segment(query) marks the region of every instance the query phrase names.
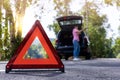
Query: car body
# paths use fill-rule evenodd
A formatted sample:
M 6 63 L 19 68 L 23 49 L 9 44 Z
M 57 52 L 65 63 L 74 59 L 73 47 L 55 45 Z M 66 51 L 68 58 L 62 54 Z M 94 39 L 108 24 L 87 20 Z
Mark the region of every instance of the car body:
M 80 16 L 62 16 L 64 17 L 60 17 L 56 19 L 61 29 L 58 33 L 57 36 L 56 44 L 55 48 L 60 58 L 64 58 L 63 57 L 67 60 L 70 56 L 73 56 L 73 44 L 72 42 L 73 38 L 72 31 L 74 27 L 74 26 L 78 26 L 79 31 L 81 28 L 82 30 L 82 22 L 83 18 Z M 83 31 L 79 37 L 80 38 L 80 42 L 79 42 L 81 47 L 80 52 L 80 56 L 85 56 L 86 59 L 90 59 L 90 52 L 88 46 L 88 39 L 85 34 Z

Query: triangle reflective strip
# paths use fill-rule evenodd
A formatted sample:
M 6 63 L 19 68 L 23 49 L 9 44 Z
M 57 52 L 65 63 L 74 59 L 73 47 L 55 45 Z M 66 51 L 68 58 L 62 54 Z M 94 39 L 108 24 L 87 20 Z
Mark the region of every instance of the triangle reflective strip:
M 58 56 L 55 49 L 54 48 L 51 43 L 44 30 L 41 25 L 39 21 L 37 20 L 33 26 L 24 39 L 20 45 L 17 50 L 14 54 L 13 56 L 9 61 L 6 66 L 6 72 L 7 72 L 12 69 L 17 69 L 21 68 L 24 69 L 25 67 L 25 69 L 29 68 L 27 69 L 34 68 L 58 68 L 62 69 L 63 72 L 64 70 L 64 66 L 62 62 Z M 33 59 L 25 58 L 25 56 L 26 54 L 29 49 L 34 41 L 35 41 L 36 37 L 38 39 L 42 46 L 48 56 L 48 58 L 31 58 Z
M 20 52 L 18 56 L 14 62 L 13 64 L 58 64 L 54 56 L 52 55 L 52 51 L 51 51 L 49 46 L 47 44 L 45 39 L 44 38 L 44 37 L 39 30 L 39 29 L 37 26 L 34 31 L 26 43 L 23 47 L 23 48 Z M 24 59 L 24 56 L 26 52 L 29 48 L 31 45 L 33 41 L 37 36 L 40 41 L 42 45 L 47 53 L 49 58 L 47 59 L 39 58 L 41 59 Z

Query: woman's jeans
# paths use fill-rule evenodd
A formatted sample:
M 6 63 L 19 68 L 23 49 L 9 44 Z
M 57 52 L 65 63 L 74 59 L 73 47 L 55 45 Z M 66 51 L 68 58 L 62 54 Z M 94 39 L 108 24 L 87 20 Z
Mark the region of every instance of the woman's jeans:
M 79 57 L 80 49 L 79 41 L 75 40 L 73 40 L 73 44 L 74 48 L 73 53 L 74 58 L 78 58 Z

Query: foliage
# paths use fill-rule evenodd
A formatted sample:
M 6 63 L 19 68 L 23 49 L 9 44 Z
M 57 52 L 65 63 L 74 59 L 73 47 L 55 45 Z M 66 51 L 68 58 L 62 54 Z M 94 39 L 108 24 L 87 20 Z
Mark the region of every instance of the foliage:
M 66 16 L 72 14 L 70 10 L 70 5 L 69 5 L 71 1 L 72 0 L 53 0 L 54 4 L 55 4 L 54 9 L 57 13 L 56 17 L 57 16 Z M 53 24 L 48 26 L 49 29 L 54 31 L 57 36 L 58 31 L 59 33 L 60 28 L 57 22 L 55 21 L 54 20 Z
M 1 48 L 0 52 L 1 56 L 0 59 L 2 60 L 3 59 L 7 59 L 9 57 L 10 53 L 9 54 L 10 41 L 8 29 L 9 21 L 10 16 L 9 18 L 8 14 L 9 16 L 9 7 L 8 8 L 9 4 L 8 6 L 9 1 L 8 0 L 4 0 L 4 2 L 3 0 L 1 4 L 0 2 L 0 17 L 1 15 L 0 20 L 0 50 Z M 8 11 L 8 12 L 3 13 L 5 12 L 3 12 L 3 8 Z M 4 14 L 4 16 L 2 15 Z
M 120 36 L 120 25 L 118 28 L 119 34 Z
M 117 56 L 117 58 L 119 58 L 120 60 L 120 52 Z
M 60 28 L 57 22 L 53 22 L 53 24 L 48 26 L 49 30 L 53 30 L 55 32 L 56 36 L 57 34 L 60 30 Z
M 25 13 L 26 8 L 31 4 L 32 4 L 32 1 L 34 0 L 13 0 L 14 4 L 15 12 L 15 18 L 14 16 L 15 22 L 15 27 L 19 28 L 17 30 L 16 28 L 16 33 L 18 34 L 15 34 L 19 37 L 22 37 L 22 31 L 23 21 Z
M 69 3 L 72 1 L 70 0 L 55 0 L 53 1 L 55 5 L 54 10 L 58 11 L 57 12 L 57 16 L 66 16 L 70 14 L 70 10 Z
M 54 47 L 55 47 L 56 41 L 56 39 L 52 38 L 50 38 L 51 43 L 53 46 Z
M 10 58 L 15 52 L 22 40 L 22 25 L 23 21 L 22 23 L 24 17 L 25 11 L 28 6 L 33 3 L 33 5 L 36 0 L 3 0 L 1 1 L 0 2 L 0 60 L 6 60 L 10 59 Z
M 113 47 L 113 53 L 116 55 L 114 56 L 119 56 L 120 52 L 120 38 L 117 38 L 115 41 L 115 43 Z
M 114 57 L 120 58 L 120 48 L 119 50 L 120 46 L 120 38 L 119 37 L 115 39 L 115 43 L 114 43 L 112 48 L 113 54 L 116 56 Z M 114 5 L 118 7 L 116 8 L 120 8 L 120 0 L 104 0 L 105 4 L 112 6 Z M 120 35 L 120 25 L 118 29 L 119 33 Z
M 2 7 L 0 2 L 0 55 L 2 52 Z M 0 57 L 1 59 L 1 55 Z
M 120 1 L 118 0 L 104 0 L 105 4 L 111 5 L 112 6 L 115 2 L 116 6 L 120 7 L 118 6 L 120 6 Z
M 92 55 L 96 57 L 109 57 L 113 57 L 113 55 L 111 56 L 112 52 L 111 48 L 112 42 L 111 44 L 112 40 L 110 40 L 106 39 L 106 34 L 105 25 L 104 25 L 107 21 L 106 15 L 99 15 L 98 8 L 98 6 L 93 2 L 87 2 L 83 7 L 82 14 L 84 17 L 84 27 L 86 27 L 89 29 L 86 31 L 89 36 L 90 40 L 90 44 L 91 42 L 90 46 Z

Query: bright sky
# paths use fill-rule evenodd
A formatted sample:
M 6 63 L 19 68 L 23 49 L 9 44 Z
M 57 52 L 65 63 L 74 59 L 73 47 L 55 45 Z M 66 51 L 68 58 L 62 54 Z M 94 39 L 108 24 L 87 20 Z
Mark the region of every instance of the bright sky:
M 120 19 L 119 21 L 120 17 L 120 11 L 117 10 L 116 7 L 107 7 L 109 8 L 105 8 L 101 11 L 103 11 L 103 13 L 107 13 L 107 16 L 109 20 L 108 22 L 109 22 L 111 26 L 111 30 L 108 30 L 108 35 L 116 37 L 119 36 L 118 32 L 118 28 L 120 25 Z
M 45 0 L 42 2 L 45 3 L 45 7 L 46 7 L 48 8 L 46 9 L 52 10 L 52 11 L 48 13 L 46 12 L 45 12 L 40 21 L 41 24 L 47 34 L 49 38 L 55 38 L 56 37 L 53 31 L 50 31 L 47 27 L 48 25 L 53 23 L 53 15 L 54 17 L 56 13 L 57 12 L 53 11 L 53 7 L 51 3 L 50 5 L 49 2 L 48 4 L 46 3 Z M 33 24 L 34 24 L 37 19 L 34 17 L 35 13 L 35 9 L 32 7 L 31 7 L 27 9 L 26 12 L 23 25 L 23 37 L 25 37 L 25 36 L 31 28 Z M 49 7 L 50 8 L 47 7 L 49 3 Z
M 119 36 L 118 33 L 118 27 L 120 24 L 120 19 L 119 21 L 120 17 L 120 11 L 115 8 L 117 7 L 113 7 L 109 6 L 110 7 L 106 7 L 102 8 L 100 12 L 104 14 L 107 14 L 108 20 L 109 24 L 110 22 L 111 27 L 112 28 L 106 31 L 108 31 L 107 36 L 108 34 L 108 37 L 114 36 L 115 37 Z M 43 14 L 41 21 L 40 19 L 40 24 L 41 22 L 42 26 L 47 34 L 49 38 L 55 38 L 55 35 L 53 31 L 51 31 L 47 28 L 48 24 L 52 24 L 53 20 L 54 20 L 53 16 L 55 16 L 55 12 L 54 12 L 52 4 L 49 4 L 49 11 L 51 8 L 51 12 L 47 13 L 46 12 L 44 16 Z M 23 37 L 26 35 L 31 28 L 34 23 L 37 19 L 34 18 L 34 10 L 32 7 L 28 9 L 27 8 L 25 17 L 24 22 L 23 33 Z M 79 8 L 80 10 L 82 4 L 80 4 L 82 3 L 78 1 L 80 0 L 73 0 L 73 3 L 71 5 L 73 6 L 71 7 L 72 11 L 76 12 L 76 10 L 77 12 Z

